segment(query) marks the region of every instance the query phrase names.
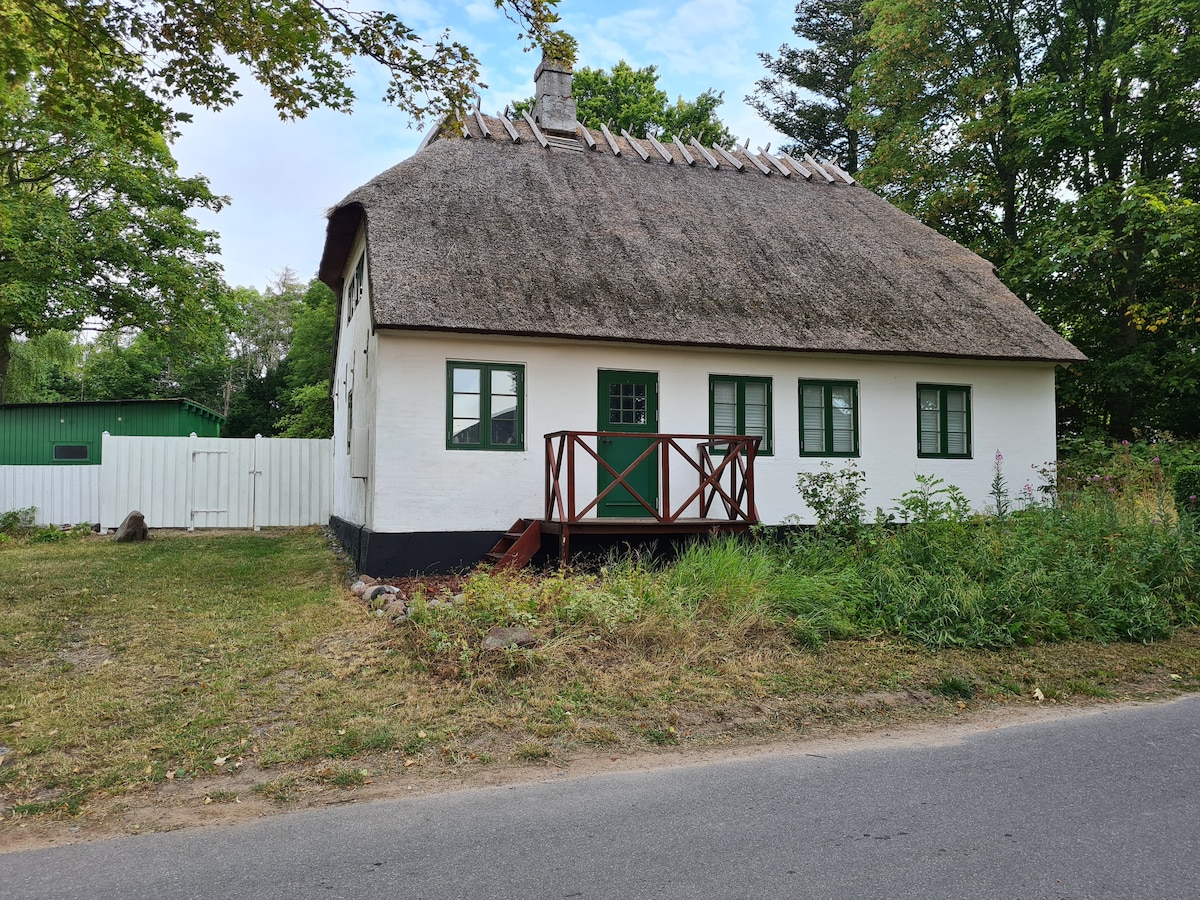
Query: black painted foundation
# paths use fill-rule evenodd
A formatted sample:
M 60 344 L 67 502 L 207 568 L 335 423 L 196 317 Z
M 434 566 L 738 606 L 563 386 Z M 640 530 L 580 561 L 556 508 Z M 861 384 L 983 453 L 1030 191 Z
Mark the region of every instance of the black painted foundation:
M 330 523 L 339 541 L 354 561 L 356 572 L 379 578 L 453 574 L 468 570 L 479 564 L 501 537 L 501 531 L 393 533 L 379 532 L 332 516 Z M 572 567 L 593 568 L 613 554 L 637 553 L 660 561 L 673 559 L 689 542 L 708 539 L 704 534 L 658 535 L 589 535 L 572 535 Z M 531 561 L 534 566 L 557 565 L 559 540 L 553 535 L 543 535 L 542 551 Z

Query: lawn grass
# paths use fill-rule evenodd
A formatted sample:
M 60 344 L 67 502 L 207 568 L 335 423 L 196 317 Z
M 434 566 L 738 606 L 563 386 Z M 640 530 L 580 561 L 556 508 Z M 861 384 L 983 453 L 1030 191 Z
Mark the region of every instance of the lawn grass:
M 86 815 L 112 802 L 173 783 L 203 785 L 207 803 L 236 800 L 235 782 L 283 804 L 313 790 L 358 787 L 377 775 L 436 778 L 499 764 L 547 765 L 572 755 L 724 745 L 918 717 L 944 717 L 982 704 L 1032 704 L 1037 689 L 1048 702 L 1091 702 L 1200 689 L 1200 628 L 1183 628 L 1171 639 L 1148 644 L 1077 641 L 990 649 L 932 648 L 882 632 L 844 641 L 822 623 L 822 642 L 811 641 L 811 622 L 798 631 L 762 590 L 773 576 L 764 560 L 725 544 L 671 569 L 619 561 L 602 573 L 478 575 L 468 580 L 462 601 L 392 624 L 347 591 L 344 567 L 320 529 L 257 533 L 194 534 L 159 532 L 145 544 L 117 544 L 100 535 L 45 544 L 17 540 L 0 545 L 0 744 L 15 751 L 0 772 L 0 803 L 9 818 Z M 540 640 L 535 649 L 483 652 L 478 639 L 492 622 L 525 623 Z M 788 575 L 796 597 L 838 586 L 828 573 L 817 586 Z

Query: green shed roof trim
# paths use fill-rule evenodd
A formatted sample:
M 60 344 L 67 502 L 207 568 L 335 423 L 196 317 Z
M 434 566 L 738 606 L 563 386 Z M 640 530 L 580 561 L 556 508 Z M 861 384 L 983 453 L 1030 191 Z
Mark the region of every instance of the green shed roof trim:
M 109 400 L 87 401 L 68 401 L 37 403 L 10 403 L 0 404 L 0 409 L 68 408 L 104 407 L 109 406 L 127 406 L 137 404 L 176 404 L 189 411 L 222 424 L 226 422 L 225 417 L 204 406 L 186 398 L 161 398 L 153 399 Z

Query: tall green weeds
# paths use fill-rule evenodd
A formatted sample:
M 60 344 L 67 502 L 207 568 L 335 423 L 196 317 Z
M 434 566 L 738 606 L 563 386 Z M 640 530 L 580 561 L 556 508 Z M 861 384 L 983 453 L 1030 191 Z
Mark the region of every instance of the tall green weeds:
M 972 514 L 962 492 L 938 478 L 925 477 L 867 524 L 862 499 L 862 473 L 850 466 L 799 476 L 798 491 L 818 519 L 817 527 L 764 529 L 753 539 L 715 538 L 690 545 L 668 566 L 637 556 L 611 559 L 598 574 L 476 575 L 467 582 L 461 603 L 418 608 L 415 620 L 443 639 L 447 623 L 456 622 L 460 633 L 497 624 L 526 624 L 558 636 L 576 630 L 617 635 L 632 627 L 645 640 L 670 640 L 688 629 L 713 629 L 745 639 L 764 629 L 782 629 L 801 645 L 818 645 L 830 639 L 898 636 L 931 647 L 995 648 L 1074 639 L 1148 642 L 1166 638 L 1178 628 L 1200 623 L 1200 543 L 1190 517 L 1177 520 L 1160 460 L 1117 451 L 1108 469 L 1064 480 L 1050 502 L 1040 502 L 1031 484 L 1010 499 L 999 452 L 996 456 L 990 516 Z

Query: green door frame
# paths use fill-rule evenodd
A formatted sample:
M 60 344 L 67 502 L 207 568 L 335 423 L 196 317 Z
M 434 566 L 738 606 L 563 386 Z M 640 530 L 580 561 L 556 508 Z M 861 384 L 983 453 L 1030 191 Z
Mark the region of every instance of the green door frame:
M 609 370 L 598 370 L 598 432 L 631 432 L 653 434 L 658 432 L 658 373 Z M 617 472 L 622 472 L 650 445 L 650 441 L 633 438 L 606 438 L 602 436 L 597 440 L 599 456 Z M 658 469 L 658 453 L 656 449 L 626 477 L 626 482 L 653 507 L 657 507 L 659 486 Z M 649 513 L 626 488 L 619 486 L 600 501 L 596 514 L 602 517 L 651 517 Z M 615 480 L 606 470 L 598 468 L 598 492 L 603 490 Z

